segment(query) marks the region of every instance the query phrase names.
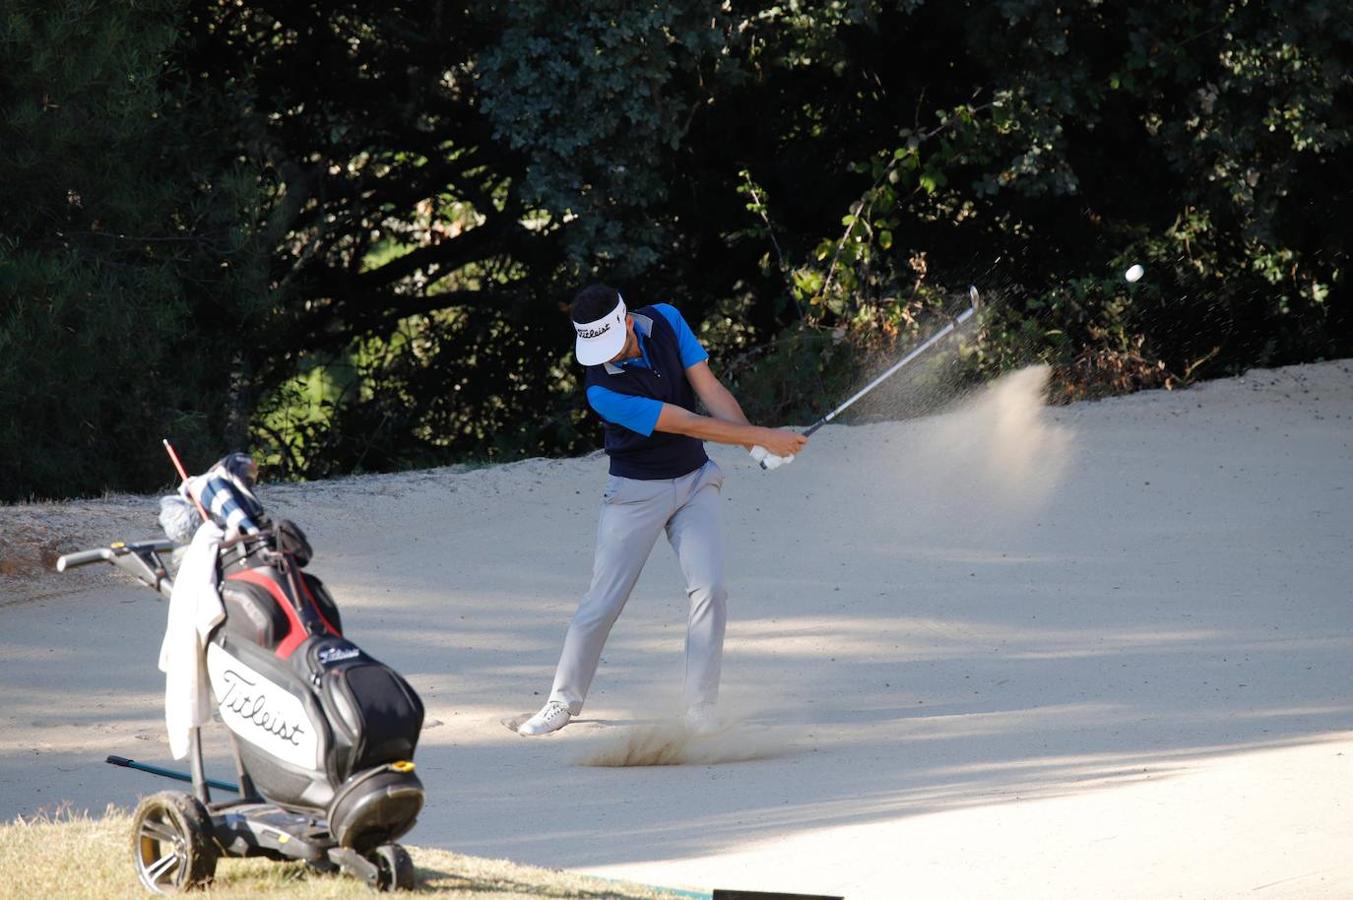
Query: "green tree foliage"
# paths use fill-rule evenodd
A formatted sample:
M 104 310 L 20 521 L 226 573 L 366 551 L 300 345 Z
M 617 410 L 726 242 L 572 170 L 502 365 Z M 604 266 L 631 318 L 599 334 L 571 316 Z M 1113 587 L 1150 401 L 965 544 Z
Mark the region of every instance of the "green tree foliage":
M 991 370 L 1037 355 L 1057 363 L 1068 396 L 1118 391 L 1259 365 L 1299 361 L 1353 351 L 1346 292 L 1350 188 L 1353 21 L 1334 3 L 1064 4 L 1005 2 L 997 4 L 861 4 L 857 20 L 833 26 L 844 84 L 837 94 L 851 121 L 888 123 L 853 143 L 854 167 L 861 181 L 839 230 L 825 233 L 811 250 L 791 230 L 793 288 L 817 323 L 852 328 L 856 345 L 897 328 L 906 335 L 971 279 L 997 298 L 976 362 Z M 774 164 L 750 167 L 774 200 L 794 198 Z M 1133 261 L 1146 266 L 1148 278 L 1129 286 L 1120 274 Z M 814 32 L 792 39 L 782 54 L 823 38 Z M 786 222 L 798 214 L 771 202 L 770 213 Z
M 129 10 L 71 3 L 7 18 L 0 177 L 24 210 L 2 225 L 5 298 L 6 378 L 44 370 L 40 383 L 79 394 L 86 411 L 60 416 L 35 401 L 9 417 L 9 448 L 31 419 L 61 447 L 110 471 L 135 456 L 126 446 L 151 421 L 219 440 L 228 406 L 247 416 L 253 444 L 280 474 L 300 476 L 587 449 L 598 435 L 580 400 L 565 304 L 582 282 L 607 279 L 634 301 L 679 304 L 758 418 L 806 420 L 870 366 L 960 307 L 970 281 L 992 302 L 965 370 L 972 378 L 1038 358 L 1055 363 L 1065 396 L 1084 396 L 1353 352 L 1347 293 L 1353 21 L 1339 2 L 1199 2 L 804 0 L 757 6 L 621 2 L 449 4 L 443 0 L 185 0 Z M 118 394 L 140 418 L 98 419 Z M 127 435 L 115 452 L 92 453 L 105 434 Z M 77 60 L 56 50 L 78 40 L 92 49 Z M 1131 262 L 1148 270 L 1134 286 L 1121 277 Z
M 380 469 L 445 459 L 446 445 L 467 453 L 499 440 L 525 442 L 517 398 L 504 395 L 504 380 L 520 376 L 522 398 L 551 390 L 542 372 L 518 371 L 521 346 L 538 347 L 560 322 L 532 320 L 526 313 L 549 286 L 526 275 L 556 270 L 559 256 L 549 233 L 520 196 L 521 157 L 493 141 L 491 125 L 476 107 L 474 61 L 491 33 L 473 11 L 441 3 L 289 2 L 243 4 L 196 3 L 173 58 L 194 97 L 216 110 L 222 160 L 243 156 L 259 165 L 265 235 L 273 250 L 270 266 L 273 312 L 257 341 L 246 349 L 256 442 L 284 474 L 314 476 L 361 467 Z
M 162 90 L 165 51 L 177 36 L 178 3 L 15 2 L 0 12 L 0 404 L 0 500 L 95 493 L 110 488 L 151 488 L 174 480 L 158 439 L 172 436 L 194 462 L 219 451 L 231 426 L 231 365 L 251 314 L 249 281 L 257 267 L 246 225 L 253 178 L 235 169 L 199 166 L 198 152 L 204 143 L 179 90 Z
M 532 207 L 578 222 L 566 235 L 565 251 L 572 269 L 580 273 L 604 267 L 616 278 L 636 278 L 658 267 L 672 242 L 672 223 L 665 210 L 670 201 L 671 153 L 679 148 L 700 106 L 699 81 L 719 79 L 729 66 L 718 53 L 726 46 L 728 21 L 700 6 L 666 3 L 597 2 L 580 9 L 542 0 L 528 0 L 506 6 L 498 35 L 476 64 L 479 105 L 493 124 L 495 137 L 529 159 L 520 190 Z
M 222 160 L 242 156 L 260 165 L 272 259 L 275 313 L 261 341 L 248 350 L 258 443 L 283 472 L 302 475 L 573 449 L 584 442 L 564 305 L 583 279 L 603 275 L 626 283 L 659 269 L 673 246 L 672 213 L 665 209 L 664 177 L 691 117 L 702 72 L 718 68 L 704 58 L 722 44 L 704 12 L 619 4 L 582 14 L 542 3 L 458 7 L 424 2 L 198 4 L 174 56 L 194 95 L 219 110 Z

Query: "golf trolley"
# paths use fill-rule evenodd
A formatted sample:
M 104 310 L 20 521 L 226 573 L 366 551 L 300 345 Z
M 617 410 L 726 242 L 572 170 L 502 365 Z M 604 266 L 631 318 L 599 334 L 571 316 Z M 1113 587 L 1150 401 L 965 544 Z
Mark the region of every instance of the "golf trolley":
M 205 777 L 200 728 L 190 730 L 189 775 L 110 756 L 107 761 L 192 783 L 192 791 L 166 790 L 141 799 L 133 818 L 133 859 L 140 882 L 152 893 L 175 893 L 210 882 L 220 856 L 304 861 L 319 871 L 343 870 L 378 890 L 412 889 L 415 871 L 409 855 L 395 840 L 412 828 L 425 800 L 411 760 L 424 719 L 421 701 L 403 678 L 342 637 L 339 612 L 320 580 L 300 570 L 310 553 L 298 528 L 289 534 L 283 522 L 275 528 L 223 542 L 219 556 L 220 592 L 225 617 L 206 640 L 206 666 L 220 719 L 226 727 L 238 777 L 236 786 Z M 168 599 L 174 585 L 160 556 L 176 546 L 170 540 L 151 540 L 68 554 L 58 559 L 57 570 L 109 561 Z M 212 801 L 211 787 L 237 792 L 238 800 Z M 296 534 L 305 550 L 297 553 Z

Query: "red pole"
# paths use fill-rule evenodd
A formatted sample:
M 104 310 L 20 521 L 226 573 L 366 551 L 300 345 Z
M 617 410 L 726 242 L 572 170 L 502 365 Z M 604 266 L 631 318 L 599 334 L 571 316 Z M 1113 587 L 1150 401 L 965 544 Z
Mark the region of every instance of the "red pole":
M 163 444 L 184 485 L 188 485 L 189 477 L 175 450 L 168 439 L 162 439 Z M 185 487 L 185 491 L 196 507 L 204 522 L 210 521 L 210 517 L 190 488 Z

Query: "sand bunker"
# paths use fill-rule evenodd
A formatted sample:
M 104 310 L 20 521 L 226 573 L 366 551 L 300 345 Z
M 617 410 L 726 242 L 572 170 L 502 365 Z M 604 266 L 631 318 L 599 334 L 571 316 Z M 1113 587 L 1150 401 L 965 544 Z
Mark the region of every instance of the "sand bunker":
M 875 898 L 918 897 L 1353 897 L 1353 817 L 1348 815 L 1353 763 L 1353 605 L 1348 603 L 1348 535 L 1353 534 L 1353 361 L 1337 361 L 1067 407 L 1043 407 L 1042 370 L 1015 374 L 930 417 L 822 429 L 795 465 L 766 474 L 738 447 L 709 447 L 726 474 L 725 531 L 733 596 L 722 709 L 742 699 L 749 720 L 787 731 L 795 745 L 760 738 L 753 723 L 706 741 L 671 734 L 677 721 L 686 602 L 678 560 L 659 545 L 610 639 L 587 716 L 551 738 L 510 735 L 499 719 L 539 708 L 588 573 L 605 460 L 597 456 L 265 487 L 264 504 L 302 523 L 319 553 L 311 569 L 330 586 L 354 638 L 408 677 L 426 702 L 428 721 L 416 758 L 430 798 L 409 843 L 659 884 Z M 165 606 L 107 566 L 61 575 L 34 566 L 0 586 L 0 820 L 64 803 L 96 811 L 172 785 L 102 762 L 109 753 L 173 765 L 163 745 L 163 676 L 155 667 Z M 28 523 L 84 546 L 154 532 L 155 497 L 0 508 L 0 534 Z M 219 728 L 207 771 L 227 775 L 234 766 Z M 669 764 L 634 773 L 575 765 L 582 755 L 601 765 Z

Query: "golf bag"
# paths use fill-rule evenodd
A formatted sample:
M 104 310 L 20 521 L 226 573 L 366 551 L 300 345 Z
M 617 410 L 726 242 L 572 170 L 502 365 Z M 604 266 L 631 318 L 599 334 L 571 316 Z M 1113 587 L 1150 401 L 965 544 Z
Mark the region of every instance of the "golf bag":
M 259 534 L 242 538 L 221 553 L 221 594 L 226 616 L 210 636 L 206 649 L 207 671 L 222 721 L 234 735 L 241 766 L 262 798 L 290 810 L 324 815 L 334 841 L 359 852 L 394 840 L 411 828 L 423 804 L 423 790 L 411 763 L 425 715 L 420 698 L 401 676 L 343 637 L 339 611 L 321 580 L 301 570 L 311 553 L 303 535 L 291 522 L 281 521 Z

